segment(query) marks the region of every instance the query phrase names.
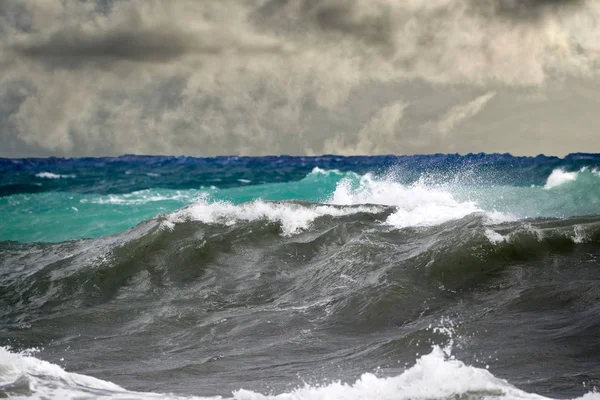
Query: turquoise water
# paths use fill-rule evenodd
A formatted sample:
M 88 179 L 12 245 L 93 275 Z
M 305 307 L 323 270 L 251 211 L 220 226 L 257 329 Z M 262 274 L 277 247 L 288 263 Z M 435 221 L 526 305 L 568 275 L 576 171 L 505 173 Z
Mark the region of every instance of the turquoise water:
M 116 233 L 132 227 L 140 222 L 160 214 L 170 213 L 180 208 L 198 201 L 221 201 L 239 204 L 257 199 L 270 201 L 294 199 L 312 202 L 324 201 L 335 189 L 337 182 L 344 177 L 350 177 L 355 174 L 327 173 L 310 173 L 306 178 L 296 182 L 249 185 L 220 190 L 215 187 L 210 188 L 182 190 L 162 189 L 150 189 L 121 194 L 98 195 L 61 192 L 51 192 L 22 194 L 0 197 L 0 218 L 2 225 L 0 232 L 0 240 L 9 240 L 23 242 L 59 242 L 72 239 L 98 237 Z

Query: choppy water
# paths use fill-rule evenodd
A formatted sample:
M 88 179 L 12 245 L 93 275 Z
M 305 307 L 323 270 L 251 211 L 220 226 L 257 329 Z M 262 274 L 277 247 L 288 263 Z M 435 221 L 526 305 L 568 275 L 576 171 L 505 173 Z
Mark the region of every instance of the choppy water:
M 598 399 L 600 372 L 600 156 L 579 154 L 564 158 L 514 158 L 508 155 L 385 157 L 284 157 L 199 159 L 133 156 L 113 159 L 84 159 L 0 160 L 0 350 L 0 396 L 32 398 L 112 398 L 116 399 L 232 397 L 238 399 L 390 399 L 575 398 Z

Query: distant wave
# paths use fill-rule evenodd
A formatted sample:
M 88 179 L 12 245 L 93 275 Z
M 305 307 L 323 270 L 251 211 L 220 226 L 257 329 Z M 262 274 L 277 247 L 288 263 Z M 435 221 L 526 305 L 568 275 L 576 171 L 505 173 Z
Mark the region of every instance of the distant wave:
M 51 179 L 72 178 L 76 178 L 76 174 L 64 174 L 64 175 L 52 173 L 53 172 L 41 172 L 34 175 L 39 178 Z

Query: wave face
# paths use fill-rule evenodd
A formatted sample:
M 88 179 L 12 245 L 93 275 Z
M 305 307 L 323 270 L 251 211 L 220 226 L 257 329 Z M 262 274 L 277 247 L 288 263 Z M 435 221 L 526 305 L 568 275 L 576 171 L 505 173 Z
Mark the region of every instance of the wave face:
M 485 399 L 600 398 L 594 389 L 600 385 L 600 287 L 598 278 L 600 251 L 600 194 L 596 155 L 578 155 L 568 158 L 515 158 L 502 155 L 440 156 L 383 158 L 295 158 L 192 160 L 171 158 L 123 158 L 107 160 L 4 160 L 3 187 L 24 188 L 0 198 L 2 218 L 0 250 L 0 397 L 47 399 L 160 399 Z M 46 178 L 37 192 L 29 191 L 24 177 L 48 172 L 60 177 Z M 202 181 L 202 163 L 221 163 L 221 175 Z M 142 186 L 150 178 L 170 185 Z M 188 169 L 188 175 L 165 172 Z M 197 187 L 184 187 L 197 178 Z

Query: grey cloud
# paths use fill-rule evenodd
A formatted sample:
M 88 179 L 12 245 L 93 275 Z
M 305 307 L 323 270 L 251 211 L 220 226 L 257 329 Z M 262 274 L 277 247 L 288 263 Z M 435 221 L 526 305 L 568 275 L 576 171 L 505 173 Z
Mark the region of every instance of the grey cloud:
M 375 4 L 372 12 L 362 14 L 358 12 L 358 8 L 355 0 L 349 1 L 327 1 L 323 2 L 307 1 L 304 4 L 305 12 L 309 15 L 313 16 L 318 26 L 323 29 L 327 30 L 338 31 L 345 34 L 350 34 L 365 39 L 368 43 L 379 44 L 391 44 L 391 39 L 393 32 L 393 19 L 390 6 L 387 4 Z
M 262 23 L 280 19 L 286 20 L 286 28 L 297 26 L 298 34 L 304 34 L 311 24 L 325 32 L 332 32 L 359 39 L 371 45 L 402 46 L 404 40 L 415 40 L 428 46 L 435 35 L 434 30 L 440 30 L 438 40 L 443 37 L 446 22 L 454 23 L 457 19 L 482 18 L 486 20 L 496 18 L 500 20 L 508 19 L 515 23 L 525 23 L 539 20 L 544 16 L 555 16 L 565 12 L 583 8 L 587 0 L 472 0 L 431 2 L 429 6 L 424 2 L 396 2 L 376 0 L 369 1 L 355 0 L 269 0 L 256 11 Z M 409 28 L 413 37 L 407 37 L 406 24 L 418 24 Z

